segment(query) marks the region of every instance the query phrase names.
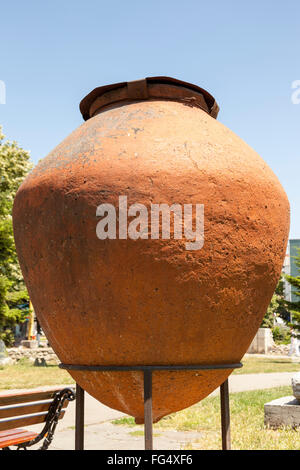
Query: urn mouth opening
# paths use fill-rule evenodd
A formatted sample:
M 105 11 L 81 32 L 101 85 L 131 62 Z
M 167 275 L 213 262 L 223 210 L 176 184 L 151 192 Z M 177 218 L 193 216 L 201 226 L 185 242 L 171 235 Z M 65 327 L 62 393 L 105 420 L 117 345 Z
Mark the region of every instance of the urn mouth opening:
M 169 77 L 149 77 L 144 79 L 128 82 L 123 82 L 104 86 L 96 88 L 87 95 L 80 103 L 80 110 L 84 120 L 88 120 L 106 108 L 112 105 L 120 105 L 137 101 L 154 100 L 166 100 L 177 101 L 190 106 L 200 108 L 212 117 L 216 118 L 219 111 L 219 107 L 213 96 L 210 93 L 196 85 L 181 81 L 177 79 Z

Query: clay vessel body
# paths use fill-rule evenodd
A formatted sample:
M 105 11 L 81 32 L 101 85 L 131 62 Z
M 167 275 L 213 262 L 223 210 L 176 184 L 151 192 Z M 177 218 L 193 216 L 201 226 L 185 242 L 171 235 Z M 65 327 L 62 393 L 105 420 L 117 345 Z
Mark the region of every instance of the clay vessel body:
M 148 98 L 114 103 L 95 109 L 90 117 L 37 165 L 20 187 L 15 199 L 13 215 L 15 241 L 22 271 L 36 314 L 51 345 L 63 363 L 90 365 L 151 365 L 236 363 L 242 359 L 260 325 L 277 283 L 284 259 L 289 229 L 289 205 L 286 195 L 277 178 L 261 157 L 236 135 L 204 110 L 187 100 Z M 151 214 L 151 204 L 204 205 L 204 240 L 200 249 L 187 249 L 185 237 L 175 239 L 172 226 L 169 238 L 151 238 L 150 215 L 147 238 L 119 238 L 119 196 L 126 196 L 127 207 L 142 203 Z M 161 371 L 153 373 L 153 416 L 155 421 L 170 413 L 187 407 L 203 399 L 223 382 L 233 370 L 228 369 L 200 371 Z M 143 372 L 108 372 L 70 371 L 71 375 L 90 394 L 106 405 L 134 416 L 138 422 L 143 422 Z M 116 238 L 99 239 L 95 230 L 101 218 L 96 213 L 98 205 L 109 204 L 116 208 Z M 128 226 L 134 217 L 128 215 Z

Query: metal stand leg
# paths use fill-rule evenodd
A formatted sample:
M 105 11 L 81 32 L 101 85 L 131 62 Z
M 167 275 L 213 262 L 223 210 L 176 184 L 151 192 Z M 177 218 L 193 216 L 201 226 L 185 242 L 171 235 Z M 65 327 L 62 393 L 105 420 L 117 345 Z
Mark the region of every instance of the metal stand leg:
M 75 428 L 75 450 L 84 450 L 84 389 L 82 389 L 77 383 L 76 385 L 76 405 Z
M 109 365 L 92 365 L 64 364 L 59 364 L 59 368 L 70 370 L 99 371 L 143 371 L 144 375 L 144 408 L 145 450 L 153 450 L 153 422 L 152 399 L 152 371 L 159 370 L 212 370 L 225 369 L 229 370 L 242 367 L 242 363 L 237 363 L 208 364 L 168 365 L 144 365 L 133 366 L 125 365 L 121 366 Z M 228 378 L 220 387 L 221 407 L 222 443 L 222 450 L 231 450 L 230 423 L 229 396 Z M 75 447 L 76 450 L 83 450 L 84 446 L 84 390 L 76 383 L 76 416 Z
M 220 389 L 221 409 L 221 416 L 222 438 L 222 450 L 231 450 L 230 422 L 230 418 L 229 399 L 229 394 L 228 379 L 221 385 Z
M 144 370 L 144 420 L 145 442 L 145 450 L 153 450 L 153 426 L 152 403 L 152 370 Z

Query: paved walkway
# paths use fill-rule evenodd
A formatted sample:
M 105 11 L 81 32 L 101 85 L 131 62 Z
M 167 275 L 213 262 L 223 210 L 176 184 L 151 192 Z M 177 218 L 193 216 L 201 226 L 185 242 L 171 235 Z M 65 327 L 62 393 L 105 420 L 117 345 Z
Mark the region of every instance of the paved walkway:
M 85 393 L 85 449 L 104 450 L 125 450 L 144 449 L 143 426 L 133 428 L 125 426 L 116 426 L 110 421 L 127 415 L 107 407 Z M 249 390 L 271 388 L 281 386 L 291 385 L 291 378 L 296 372 L 283 372 L 281 373 L 267 373 L 243 375 L 231 375 L 229 381 L 229 389 L 231 393 Z M 55 450 L 70 450 L 74 449 L 75 429 L 75 403 L 71 402 L 63 419 L 59 423 L 52 443 L 50 449 Z M 165 430 L 156 435 L 154 433 L 154 445 L 156 449 L 163 450 L 178 450 L 184 448 L 185 444 L 199 438 L 198 432 L 179 432 L 171 430 Z M 40 429 L 40 425 L 31 426 L 31 429 Z M 219 393 L 219 388 L 211 394 L 215 395 Z M 136 433 L 137 428 L 139 432 Z

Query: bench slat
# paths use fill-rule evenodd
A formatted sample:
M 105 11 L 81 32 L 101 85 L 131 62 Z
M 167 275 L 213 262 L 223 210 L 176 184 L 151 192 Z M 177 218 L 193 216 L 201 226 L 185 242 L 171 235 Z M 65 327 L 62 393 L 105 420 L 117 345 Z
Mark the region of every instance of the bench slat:
M 38 412 L 47 411 L 52 403 L 52 399 L 48 400 L 35 402 L 30 402 L 26 404 L 8 405 L 9 406 L 0 407 L 0 419 L 5 418 L 27 414 L 40 413 Z M 67 399 L 64 403 L 64 408 L 68 407 L 69 402 Z
M 25 433 L 32 432 L 25 429 L 16 428 L 8 430 L 0 431 L 0 438 L 2 439 L 13 435 L 17 433 Z
M 38 434 L 24 429 L 12 429 L 14 430 L 5 431 L 1 431 L 0 434 L 0 448 L 7 447 L 12 445 L 16 445 L 33 439 L 38 436 Z
M 15 406 L 11 406 L 11 405 L 3 407 L 0 407 L 0 419 L 5 418 L 27 414 L 31 414 L 40 412 L 48 410 L 51 402 L 52 402 L 51 398 L 50 400 L 32 403 L 25 404 L 23 405 L 19 404 Z
M 48 412 L 44 410 L 44 412 L 28 415 L 17 417 L 10 418 L 0 419 L 0 431 L 5 430 L 16 428 L 16 426 L 24 426 L 36 424 L 44 422 Z M 61 420 L 65 413 L 65 407 L 61 412 L 59 416 L 59 420 L 60 418 Z
M 20 392 L 8 393 L 0 393 L 0 406 L 15 404 L 19 403 L 30 402 L 49 399 L 53 397 L 55 393 L 61 391 L 63 387 L 59 388 L 56 387 L 52 389 L 46 390 L 29 390 L 25 392 L 24 391 Z

